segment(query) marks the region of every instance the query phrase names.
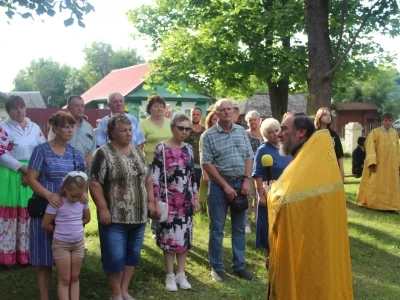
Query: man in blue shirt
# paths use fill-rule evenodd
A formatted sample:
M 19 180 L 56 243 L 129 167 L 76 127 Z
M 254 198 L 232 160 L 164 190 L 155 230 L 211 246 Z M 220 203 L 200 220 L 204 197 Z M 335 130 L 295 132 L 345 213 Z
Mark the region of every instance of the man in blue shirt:
M 145 142 L 145 138 L 141 130 L 138 122 L 136 118 L 129 114 L 124 111 L 125 106 L 125 102 L 123 96 L 117 92 L 112 92 L 108 97 L 108 105 L 111 110 L 111 115 L 106 116 L 101 119 L 98 124 L 97 128 L 96 143 L 97 147 L 103 146 L 105 144 L 109 141 L 108 137 L 106 133 L 107 125 L 108 120 L 112 115 L 120 113 L 125 113 L 127 117 L 128 117 L 132 124 L 132 140 L 131 144 L 137 146 L 143 151 L 143 146 Z

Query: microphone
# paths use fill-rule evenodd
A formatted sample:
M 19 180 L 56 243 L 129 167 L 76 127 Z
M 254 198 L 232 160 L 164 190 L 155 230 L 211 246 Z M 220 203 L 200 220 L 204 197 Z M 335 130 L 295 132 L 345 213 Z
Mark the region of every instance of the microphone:
M 262 156 L 261 161 L 262 165 L 265 169 L 267 177 L 267 181 L 273 180 L 272 172 L 273 158 L 271 155 L 267 154 Z

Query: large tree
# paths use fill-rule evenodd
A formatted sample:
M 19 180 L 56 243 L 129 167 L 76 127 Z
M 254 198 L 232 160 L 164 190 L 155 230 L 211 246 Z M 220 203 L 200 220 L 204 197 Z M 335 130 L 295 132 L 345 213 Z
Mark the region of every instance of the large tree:
M 248 0 L 234 1 L 169 1 L 156 1 L 156 6 L 147 5 L 129 12 L 129 18 L 140 34 L 152 38 L 152 50 L 159 56 L 151 63 L 160 70 L 151 78 L 154 83 L 167 83 L 172 90 L 180 89 L 182 80 L 188 83 L 188 88 L 217 97 L 222 96 L 227 97 L 250 96 L 257 92 L 260 86 L 267 86 L 270 92 L 272 112 L 276 116 L 280 116 L 286 111 L 290 79 L 295 72 L 306 74 L 305 46 L 300 44 L 294 35 L 301 28 L 302 18 L 301 4 L 297 2 L 268 0 L 260 2 Z M 283 13 L 274 15 L 267 12 L 279 8 Z M 278 29 L 274 24 L 276 23 L 282 24 Z M 283 17 L 290 14 L 291 18 Z
M 381 14 L 376 13 L 373 18 L 368 18 L 368 25 L 362 25 L 362 12 L 367 10 L 368 4 L 354 0 L 333 1 L 323 0 L 306 1 L 270 0 L 257 1 L 245 0 L 220 1 L 208 0 L 200 1 L 192 0 L 156 0 L 154 5 L 145 5 L 129 12 L 129 18 L 141 35 L 151 38 L 153 51 L 159 55 L 152 63 L 158 70 L 157 75 L 152 79 L 169 83 L 172 89 L 178 87 L 181 81 L 187 81 L 191 88 L 209 93 L 214 96 L 251 95 L 260 84 L 267 84 L 271 97 L 271 104 L 274 117 L 279 118 L 287 107 L 287 96 L 289 88 L 300 91 L 308 83 L 309 98 L 308 109 L 309 113 L 314 113 L 319 106 L 330 106 L 331 92 L 334 74 L 341 72 L 345 76 L 362 74 L 363 68 L 372 66 L 369 55 L 379 53 L 383 50 L 368 39 L 368 34 L 379 30 L 385 34 L 384 28 L 391 26 L 390 33 L 397 34 L 398 24 L 393 20 L 397 13 L 397 7 L 392 5 L 385 11 L 392 16 L 390 22 Z M 301 36 L 305 31 L 309 38 L 308 44 L 303 42 Z
M 138 55 L 136 49 L 126 48 L 121 48 L 115 51 L 112 48 L 111 44 L 95 41 L 90 46 L 86 46 L 83 50 L 85 56 L 84 59 L 84 65 L 82 68 L 83 75 L 87 83 L 91 86 L 95 84 L 113 70 L 116 69 L 132 66 L 144 62 L 144 59 Z
M 45 102 L 47 107 L 62 107 L 65 103 L 65 85 L 71 69 L 66 65 L 62 65 L 49 59 L 40 58 L 40 59 L 31 61 L 30 65 L 25 69 L 19 71 L 14 80 L 14 91 L 39 91 Z
M 370 34 L 375 33 L 387 34 L 393 37 L 399 34 L 399 15 L 398 4 L 396 0 L 380 0 L 364 2 L 356 0 L 305 0 L 304 4 L 306 20 L 306 29 L 308 37 L 308 55 L 309 59 L 307 80 L 309 93 L 308 106 L 308 112 L 314 112 L 320 107 L 325 106 L 329 107 L 331 103 L 333 79 L 345 60 L 354 58 L 359 59 L 360 53 L 366 55 L 371 54 L 375 51 L 383 51 L 380 47 L 369 41 L 371 38 Z
M 46 15 L 51 17 L 55 15 L 57 10 L 61 12 L 64 11 L 69 11 L 71 15 L 64 22 L 64 26 L 69 26 L 73 24 L 76 18 L 79 26 L 84 27 L 83 18 L 84 14 L 94 11 L 94 7 L 86 0 L 61 0 L 57 1 L 51 0 L 0 0 L 0 7 L 5 8 L 5 13 L 10 19 L 17 14 L 24 18 L 28 18 L 33 17 L 33 13 L 39 16 Z

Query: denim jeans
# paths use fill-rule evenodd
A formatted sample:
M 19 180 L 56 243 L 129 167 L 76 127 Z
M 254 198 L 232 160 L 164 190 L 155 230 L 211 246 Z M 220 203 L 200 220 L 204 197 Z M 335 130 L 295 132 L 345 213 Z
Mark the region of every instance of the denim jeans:
M 209 259 L 212 270 L 217 271 L 223 271 L 224 267 L 222 259 L 224 228 L 226 219 L 228 204 L 223 188 L 216 183 L 210 180 L 208 199 L 210 223 L 209 227 L 210 231 L 209 236 Z M 232 247 L 233 256 L 232 259 L 232 269 L 235 271 L 243 270 L 245 267 L 245 248 L 246 244 L 245 235 L 246 210 L 241 212 L 231 212 L 231 225 Z M 236 190 L 241 188 L 242 182 L 243 181 L 235 182 L 226 181 L 230 186 Z
M 136 224 L 125 224 L 113 223 L 106 225 L 98 222 L 99 237 L 100 241 L 101 259 L 103 265 L 103 269 L 106 274 L 112 274 L 121 272 L 125 266 L 136 266 L 139 264 L 140 256 L 143 244 L 144 234 L 146 227 L 146 223 Z

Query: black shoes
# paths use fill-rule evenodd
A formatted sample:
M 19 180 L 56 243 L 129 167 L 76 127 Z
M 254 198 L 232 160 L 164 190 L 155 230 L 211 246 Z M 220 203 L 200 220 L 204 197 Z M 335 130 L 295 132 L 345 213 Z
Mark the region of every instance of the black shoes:
M 248 280 L 253 280 L 254 278 L 254 276 L 249 272 L 245 269 L 241 269 L 243 270 L 235 271 L 234 272 L 238 277 Z

